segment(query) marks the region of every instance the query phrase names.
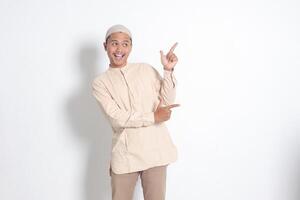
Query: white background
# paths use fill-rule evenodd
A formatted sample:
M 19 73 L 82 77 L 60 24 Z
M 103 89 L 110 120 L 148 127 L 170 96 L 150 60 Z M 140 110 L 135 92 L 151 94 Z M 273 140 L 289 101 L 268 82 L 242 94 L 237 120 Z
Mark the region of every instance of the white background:
M 179 43 L 175 51 L 180 59 L 175 71 L 178 84 L 177 102 L 182 106 L 173 110 L 172 120 L 167 124 L 179 152 L 179 160 L 168 167 L 167 200 L 254 200 L 300 200 L 300 55 L 300 2 L 295 0 L 209 1 L 157 1 L 90 1 L 78 0 L 70 1 L 36 0 L 18 1 L 0 0 L 0 96 L 0 200 L 110 200 L 110 181 L 107 170 L 111 141 L 111 130 L 91 93 L 90 83 L 96 75 L 106 70 L 108 62 L 102 44 L 106 29 L 118 22 L 131 28 L 134 45 L 129 61 L 151 63 L 162 73 L 159 50 L 167 51 L 175 41 Z M 142 192 L 138 181 L 135 199 L 142 199 Z

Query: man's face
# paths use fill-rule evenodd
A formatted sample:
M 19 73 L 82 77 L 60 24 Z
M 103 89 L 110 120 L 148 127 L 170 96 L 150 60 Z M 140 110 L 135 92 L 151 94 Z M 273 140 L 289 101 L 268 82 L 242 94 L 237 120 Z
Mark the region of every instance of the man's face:
M 110 60 L 110 65 L 113 67 L 122 67 L 126 65 L 127 63 L 127 59 L 131 51 L 132 47 L 132 43 L 130 38 L 127 34 L 123 33 L 114 33 L 112 34 L 111 34 L 104 45 L 105 49 Z

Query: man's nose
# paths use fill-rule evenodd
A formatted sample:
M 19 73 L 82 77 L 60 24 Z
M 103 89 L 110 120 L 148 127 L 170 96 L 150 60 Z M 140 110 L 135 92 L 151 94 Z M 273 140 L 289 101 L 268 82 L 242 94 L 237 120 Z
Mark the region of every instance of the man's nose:
M 122 49 L 122 45 L 118 44 L 117 46 L 117 50 L 121 50 Z

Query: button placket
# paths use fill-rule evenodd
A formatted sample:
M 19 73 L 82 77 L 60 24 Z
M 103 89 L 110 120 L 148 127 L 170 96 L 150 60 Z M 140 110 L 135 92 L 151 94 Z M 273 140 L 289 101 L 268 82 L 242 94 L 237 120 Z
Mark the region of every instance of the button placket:
M 128 82 L 124 73 L 120 68 L 120 71 L 123 77 L 126 84 L 128 91 L 128 93 L 130 104 L 131 109 L 130 107 L 131 111 L 133 108 L 133 101 L 132 103 L 133 96 L 132 92 L 129 86 Z

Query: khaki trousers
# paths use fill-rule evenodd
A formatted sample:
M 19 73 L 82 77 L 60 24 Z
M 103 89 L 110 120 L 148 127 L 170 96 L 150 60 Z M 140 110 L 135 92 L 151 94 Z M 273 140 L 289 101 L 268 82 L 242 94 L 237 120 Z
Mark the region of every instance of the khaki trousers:
M 166 188 L 166 183 L 167 165 L 155 167 L 146 170 L 129 173 L 123 174 L 115 174 L 111 169 L 110 172 L 111 178 L 112 196 L 112 200 L 132 200 L 136 183 L 139 175 L 141 180 L 143 190 L 144 200 L 165 200 Z

